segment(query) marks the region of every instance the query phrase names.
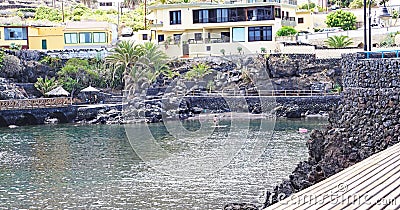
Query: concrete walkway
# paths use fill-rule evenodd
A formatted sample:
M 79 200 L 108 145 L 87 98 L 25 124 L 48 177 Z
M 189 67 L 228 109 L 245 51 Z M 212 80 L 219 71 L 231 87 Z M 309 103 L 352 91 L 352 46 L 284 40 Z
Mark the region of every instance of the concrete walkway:
M 353 166 L 348 168 L 337 174 L 304 190 L 292 195 L 278 203 L 267 208 L 271 210 L 288 209 L 371 209 L 400 209 L 400 143 L 376 154 Z

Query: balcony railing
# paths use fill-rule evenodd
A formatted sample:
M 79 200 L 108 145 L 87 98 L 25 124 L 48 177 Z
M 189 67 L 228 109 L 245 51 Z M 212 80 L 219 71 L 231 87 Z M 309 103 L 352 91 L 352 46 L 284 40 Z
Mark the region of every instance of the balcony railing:
M 284 17 L 283 19 L 282 17 L 281 24 L 283 26 L 290 26 L 295 27 L 297 23 L 296 22 L 295 18 L 293 17 Z

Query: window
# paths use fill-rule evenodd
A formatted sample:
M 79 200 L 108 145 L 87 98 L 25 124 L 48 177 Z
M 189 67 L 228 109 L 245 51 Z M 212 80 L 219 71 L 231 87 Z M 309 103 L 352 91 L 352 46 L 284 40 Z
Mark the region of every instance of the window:
M 217 22 L 228 22 L 228 9 L 217 9 Z
M 4 36 L 5 40 L 27 40 L 27 28 L 4 28 Z
M 99 5 L 102 6 L 112 6 L 112 2 L 100 2 Z
M 148 34 L 142 34 L 142 40 L 148 40 Z
M 298 18 L 298 22 L 299 24 L 304 23 L 304 18 Z
M 275 8 L 275 18 L 280 18 L 281 16 L 281 8 L 277 7 L 279 8 Z
M 78 40 L 77 33 L 65 33 L 64 36 L 65 40 L 65 44 L 74 44 L 78 43 Z
M 173 35 L 174 41 L 174 43 L 177 44 L 180 42 L 181 38 L 181 34 L 175 34 Z
M 193 34 L 195 35 L 195 41 L 201 41 L 202 39 L 202 33 L 197 33 Z
M 208 23 L 209 21 L 209 17 L 208 10 L 200 10 L 198 11 L 199 23 Z
M 92 39 L 91 34 L 90 32 L 82 32 L 84 33 L 79 33 L 79 42 L 82 43 L 92 43 Z
M 229 17 L 229 21 L 232 22 L 236 22 L 237 20 L 237 8 L 231 8 L 233 9 L 229 9 L 229 15 L 228 13 Z
M 248 36 L 249 42 L 256 41 L 272 41 L 272 26 L 265 26 L 261 27 L 249 27 L 248 30 Z
M 172 25 L 177 24 L 181 24 L 181 12 L 180 10 L 178 11 L 170 11 L 170 24 Z
M 232 41 L 235 42 L 244 42 L 245 40 L 245 28 L 243 27 L 239 27 L 237 28 L 232 28 L 232 33 L 233 31 L 232 37 Z
M 230 42 L 230 32 L 221 32 L 221 38 L 223 42 Z
M 158 42 L 163 42 L 165 40 L 165 36 L 163 35 L 158 35 Z
M 206 46 L 206 51 L 211 51 L 211 46 Z
M 93 35 L 93 42 L 96 43 L 105 43 L 107 42 L 106 33 L 104 32 L 94 32 Z

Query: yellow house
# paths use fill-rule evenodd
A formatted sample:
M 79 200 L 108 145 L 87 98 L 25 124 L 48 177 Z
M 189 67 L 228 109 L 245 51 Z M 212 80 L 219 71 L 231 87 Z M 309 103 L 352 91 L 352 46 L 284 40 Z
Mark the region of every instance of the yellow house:
M 28 26 L 0 26 L 0 47 L 8 48 L 12 45 L 18 45 L 22 46 L 23 49 L 27 49 L 29 45 L 28 38 Z
M 282 26 L 296 26 L 296 16 L 297 0 L 243 0 L 241 1 L 233 1 L 229 3 L 198 2 L 190 3 L 168 4 L 159 5 L 148 7 L 153 13 L 153 23 L 151 26 L 153 40 L 164 45 L 167 52 L 170 56 L 176 56 L 194 54 L 219 54 L 223 51 L 228 54 L 237 53 L 239 47 L 245 52 L 260 52 L 261 48 L 265 48 L 268 52 L 276 49 L 275 34 Z M 174 46 L 178 45 L 179 49 Z
M 109 46 L 115 42 L 117 38 L 116 26 L 113 26 L 113 24 L 105 22 L 67 22 L 64 28 L 63 33 L 63 37 L 64 49 L 90 48 L 98 48 L 105 47 Z
M 39 26 L 41 27 L 31 26 L 33 27 L 29 27 L 28 33 L 29 43 L 29 49 L 36 49 L 51 50 L 55 50 L 64 49 L 63 28 L 64 27 L 47 27 Z
M 44 50 L 80 49 L 83 48 L 104 48 L 116 43 L 118 37 L 117 34 L 117 28 L 115 24 L 104 22 L 69 22 L 62 26 L 0 26 L 0 47 L 8 48 L 12 45 L 20 45 L 23 49 Z
M 296 12 L 297 24 L 295 28 L 298 31 L 306 31 L 313 32 L 314 28 L 314 13 L 308 10 L 299 10 L 297 11 Z

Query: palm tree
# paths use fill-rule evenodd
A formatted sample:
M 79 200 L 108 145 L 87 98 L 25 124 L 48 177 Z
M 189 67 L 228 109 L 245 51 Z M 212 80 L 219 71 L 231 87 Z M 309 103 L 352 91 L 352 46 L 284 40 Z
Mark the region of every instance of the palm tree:
M 106 58 L 107 63 L 112 65 L 112 80 L 114 81 L 115 79 L 119 80 L 123 80 L 123 75 L 129 75 L 131 70 L 134 66 L 141 55 L 142 53 L 140 48 L 139 45 L 135 45 L 133 42 L 127 41 L 121 41 L 113 50 L 111 55 Z
M 43 95 L 53 89 L 57 87 L 58 85 L 57 81 L 53 78 L 48 79 L 46 76 L 43 80 L 43 78 L 37 78 L 37 82 L 34 85 L 35 88 L 40 91 Z
M 203 78 L 203 77 L 212 72 L 207 64 L 203 63 L 200 63 L 195 66 L 189 71 L 186 73 L 185 77 L 190 80 L 193 79 Z
M 167 80 L 171 80 L 175 78 L 175 77 L 180 75 L 179 72 L 171 70 L 171 69 L 168 68 L 163 71 L 162 72 L 163 76 L 167 78 L 168 79 L 164 79 L 164 87 Z
M 329 47 L 336 48 L 343 48 L 348 46 L 354 43 L 353 42 L 348 36 L 339 35 L 341 36 L 336 36 L 328 37 L 328 38 L 325 42 Z
M 147 42 L 140 45 L 136 45 L 135 48 L 138 56 L 135 62 L 135 64 L 130 70 L 128 74 L 125 74 L 125 79 L 126 89 L 130 91 L 136 91 L 138 87 L 142 87 L 143 84 L 149 84 L 155 80 L 159 74 L 168 68 L 166 64 L 167 64 L 167 55 L 157 48 L 159 47 L 153 43 Z

